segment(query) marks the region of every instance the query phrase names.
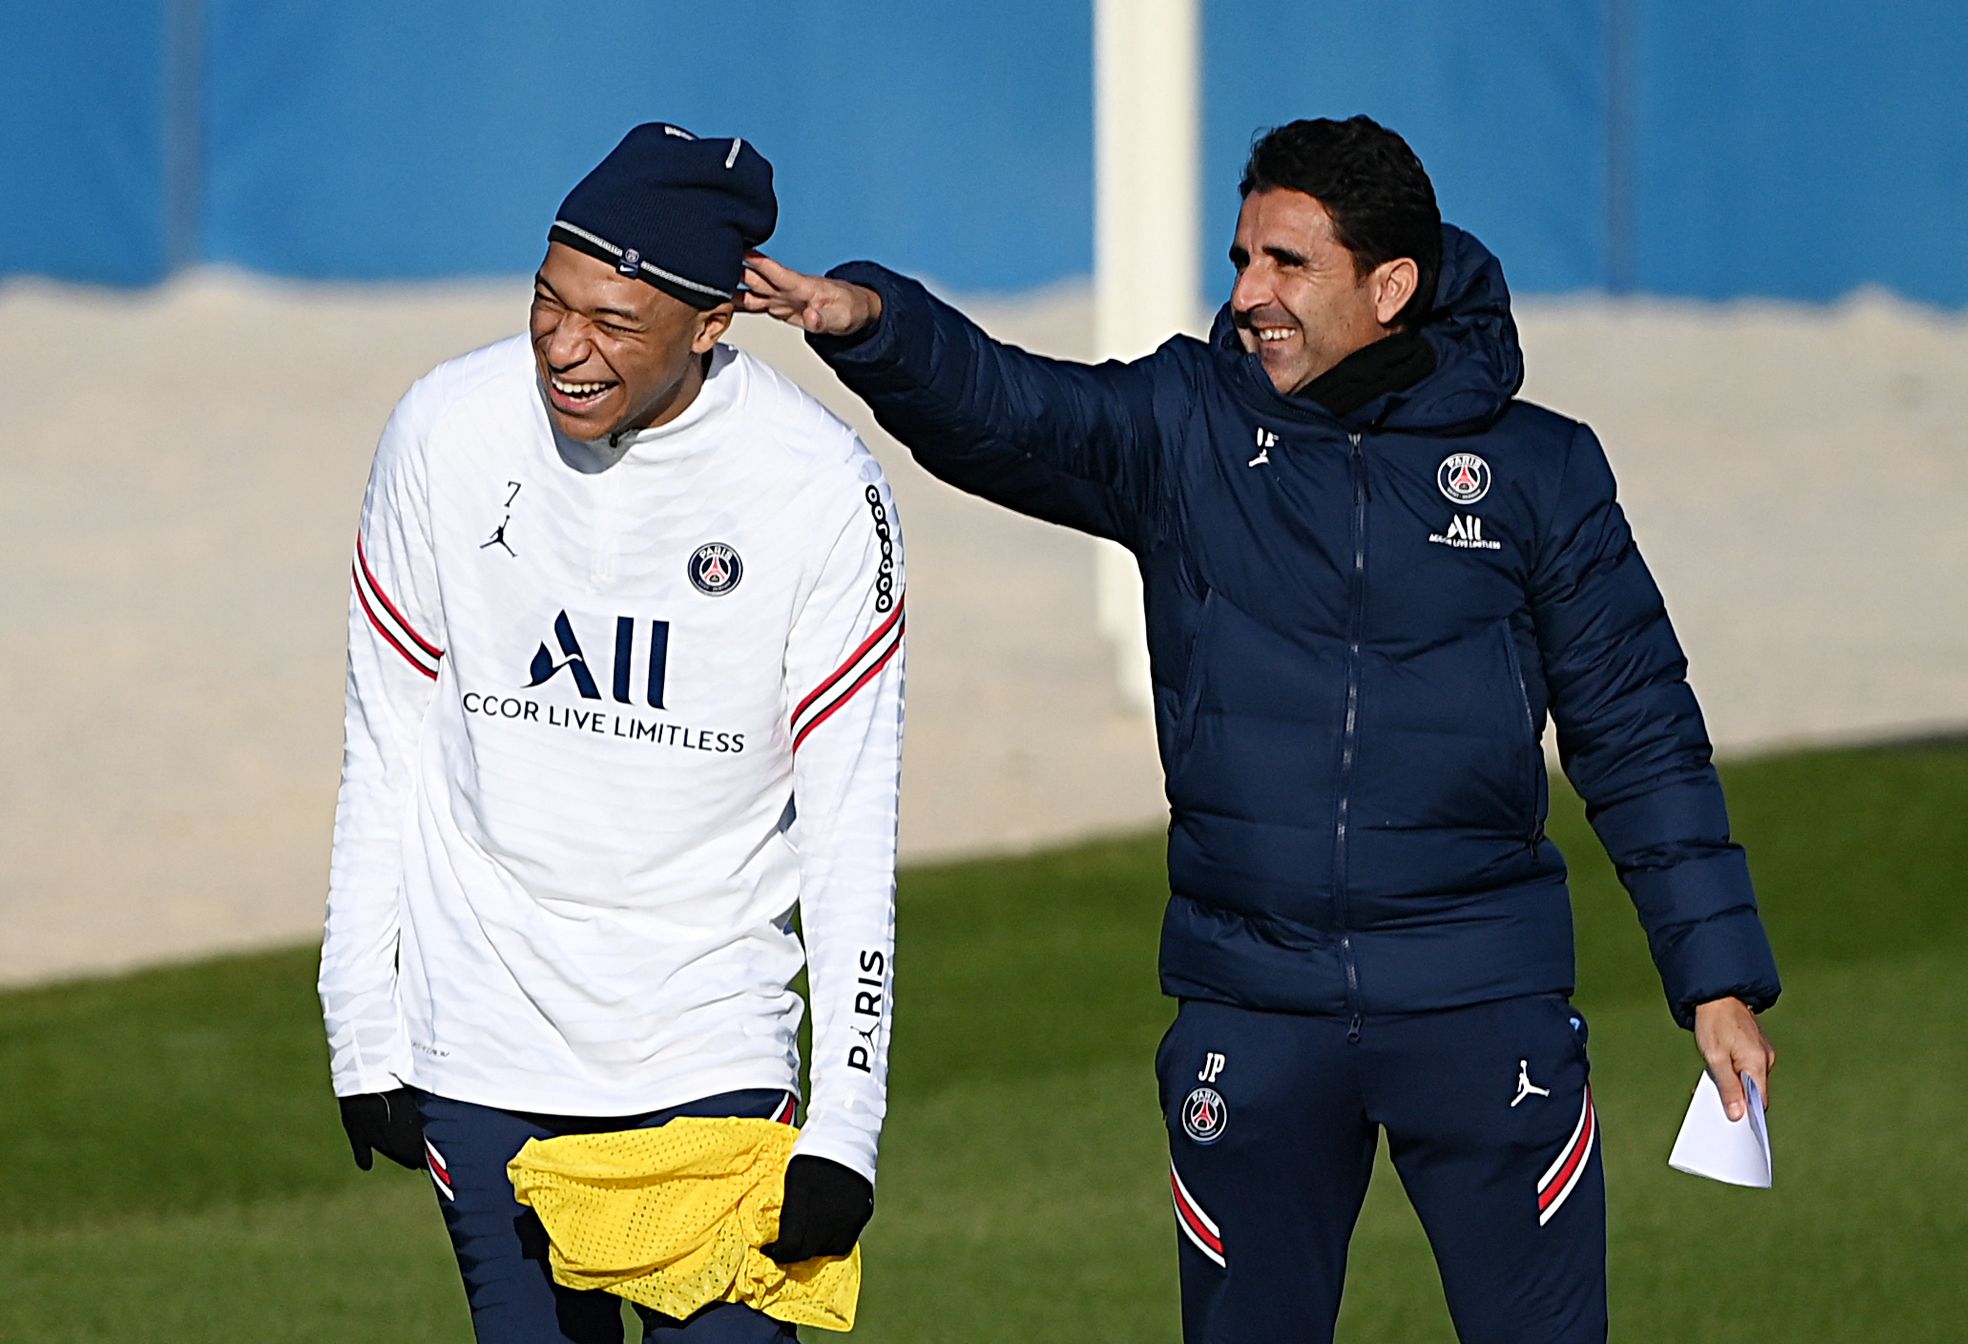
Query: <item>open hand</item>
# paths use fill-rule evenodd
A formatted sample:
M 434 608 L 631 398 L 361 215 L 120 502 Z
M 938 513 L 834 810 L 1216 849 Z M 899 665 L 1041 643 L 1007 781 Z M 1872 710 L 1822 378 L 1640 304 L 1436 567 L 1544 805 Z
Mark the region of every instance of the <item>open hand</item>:
M 738 311 L 768 315 L 817 335 L 844 336 L 858 332 L 878 321 L 883 307 L 878 293 L 866 287 L 802 273 L 777 263 L 763 253 L 753 252 L 745 259 L 745 288 L 735 296 Z
M 1770 1097 L 1769 1077 L 1776 1057 L 1753 1012 L 1740 999 L 1726 997 L 1697 1005 L 1694 1032 L 1697 1044 L 1731 1121 L 1741 1120 L 1747 1112 L 1740 1075 L 1746 1073 L 1754 1081 L 1767 1109 Z

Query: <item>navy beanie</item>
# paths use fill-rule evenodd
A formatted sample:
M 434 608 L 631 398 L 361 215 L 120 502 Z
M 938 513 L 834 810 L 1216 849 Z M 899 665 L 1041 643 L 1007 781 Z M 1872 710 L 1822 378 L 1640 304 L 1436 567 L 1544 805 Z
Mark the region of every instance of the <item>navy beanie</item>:
M 744 255 L 772 235 L 777 215 L 771 164 L 741 139 L 703 139 L 668 123 L 637 125 L 564 199 L 548 238 L 612 264 L 620 274 L 634 276 L 702 311 L 732 299 L 740 281 Z

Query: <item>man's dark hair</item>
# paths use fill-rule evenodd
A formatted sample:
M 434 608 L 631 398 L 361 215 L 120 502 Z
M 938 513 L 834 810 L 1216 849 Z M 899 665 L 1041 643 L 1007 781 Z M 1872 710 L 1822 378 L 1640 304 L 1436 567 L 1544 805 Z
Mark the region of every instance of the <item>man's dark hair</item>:
M 1401 136 L 1361 114 L 1345 120 L 1303 119 L 1265 131 L 1254 143 L 1240 182 L 1240 196 L 1281 187 L 1317 198 L 1333 219 L 1338 241 L 1354 255 L 1357 273 L 1363 275 L 1387 260 L 1413 258 L 1419 271 L 1416 293 L 1396 317 L 1396 325 L 1411 328 L 1421 323 L 1433 305 L 1441 258 L 1441 219 L 1432 183 L 1418 157 Z

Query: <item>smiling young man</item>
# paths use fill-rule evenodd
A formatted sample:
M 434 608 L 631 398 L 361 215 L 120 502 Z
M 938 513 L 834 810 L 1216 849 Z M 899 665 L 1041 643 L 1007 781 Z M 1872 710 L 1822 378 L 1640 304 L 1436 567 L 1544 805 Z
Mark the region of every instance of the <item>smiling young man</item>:
M 1542 736 L 1549 711 L 1566 768 L 1634 900 L 1675 1017 L 1694 1037 L 1736 1115 L 1745 1071 L 1766 1089 L 1773 1056 L 1754 1015 L 1777 999 L 1778 978 L 1672 628 L 1618 505 L 1604 452 L 1587 427 L 1516 398 L 1523 370 L 1500 265 L 1471 235 L 1441 224 L 1430 179 L 1399 135 L 1359 117 L 1294 122 L 1263 135 L 1247 161 L 1232 257 L 1238 279 L 1207 343 L 1177 337 L 1143 360 L 1090 367 L 1040 358 L 995 342 L 917 283 L 861 261 L 818 279 L 754 256 L 743 308 L 791 321 L 932 473 L 986 499 L 1128 545 L 1143 573 L 1158 733 L 1172 814 L 1160 977 L 1181 1006 L 1155 1061 L 1170 1139 L 1185 1338 L 1193 1344 L 1330 1340 L 1351 1236 L 1381 1134 L 1430 1238 L 1461 1339 L 1528 1344 L 1606 1338 L 1604 1187 L 1581 1017 L 1568 1002 L 1575 976 L 1565 864 L 1543 831 L 1547 797 Z
M 621 1341 L 621 1299 L 554 1284 L 540 1221 L 515 1201 L 506 1165 L 527 1139 L 654 1126 L 679 1116 L 793 1118 L 798 1088 L 799 972 L 808 971 L 813 1011 L 812 1095 L 786 1178 L 778 1239 L 764 1251 L 784 1263 L 849 1252 L 869 1216 L 885 1099 L 902 706 L 903 580 L 900 530 L 884 475 L 853 432 L 772 369 L 722 343 L 746 251 L 770 235 L 777 214 L 769 164 L 749 145 L 657 123 L 638 127 L 571 192 L 559 211 L 535 285 L 529 332 L 443 364 L 410 389 L 383 432 L 363 507 L 353 564 L 346 733 L 320 985 L 342 1118 L 361 1168 L 375 1152 L 428 1172 L 457 1254 L 480 1341 Z M 681 1321 L 642 1311 L 645 1338 L 724 1344 L 792 1340 L 792 1329 L 741 1304 L 721 1304 Z

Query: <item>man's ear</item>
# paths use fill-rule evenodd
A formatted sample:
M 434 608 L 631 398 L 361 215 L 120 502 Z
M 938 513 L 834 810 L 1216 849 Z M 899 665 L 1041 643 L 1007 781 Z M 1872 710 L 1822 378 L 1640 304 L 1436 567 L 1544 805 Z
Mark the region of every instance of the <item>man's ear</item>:
M 729 300 L 701 313 L 691 345 L 692 353 L 707 354 L 723 336 L 733 320 L 736 305 Z
M 1414 260 L 1404 257 L 1382 263 L 1374 269 L 1372 280 L 1372 290 L 1376 319 L 1383 326 L 1391 326 L 1415 293 L 1419 280 L 1418 266 Z

